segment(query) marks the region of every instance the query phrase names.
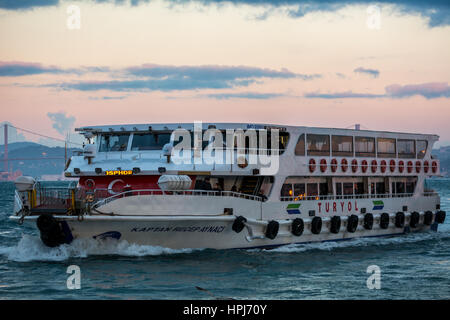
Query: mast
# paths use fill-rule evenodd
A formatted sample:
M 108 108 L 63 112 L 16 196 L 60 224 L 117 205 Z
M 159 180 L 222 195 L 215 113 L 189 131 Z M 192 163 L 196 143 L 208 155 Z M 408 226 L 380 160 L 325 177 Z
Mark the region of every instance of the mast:
M 7 123 L 5 123 L 4 128 L 4 170 L 5 172 L 9 172 L 8 157 L 8 127 Z

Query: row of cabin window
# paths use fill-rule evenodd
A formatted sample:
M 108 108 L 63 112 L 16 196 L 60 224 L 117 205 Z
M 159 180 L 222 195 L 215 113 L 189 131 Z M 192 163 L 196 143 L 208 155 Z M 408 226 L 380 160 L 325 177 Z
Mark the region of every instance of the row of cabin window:
M 171 134 L 170 132 L 155 132 L 153 133 L 134 133 L 131 146 L 131 151 L 162 150 L 164 145 L 170 142 Z M 100 152 L 121 151 L 126 151 L 128 147 L 128 143 L 130 135 L 129 133 L 113 133 L 111 134 L 104 134 L 100 136 L 99 150 Z M 280 154 L 284 150 L 287 144 L 289 136 L 288 132 L 279 132 L 279 144 Z M 266 144 L 268 149 L 271 149 L 270 132 L 267 136 L 267 140 Z M 245 137 L 245 148 L 249 149 L 249 138 Z M 202 150 L 211 142 L 207 141 L 202 141 Z M 193 148 L 194 141 L 193 134 L 191 131 L 191 142 Z M 175 145 L 181 142 L 183 138 L 181 137 L 173 144 Z M 225 132 L 222 137 L 224 146 L 226 142 Z M 237 138 L 235 138 L 235 150 L 237 146 Z
M 427 148 L 427 140 L 410 140 L 404 139 L 382 138 L 331 135 L 331 149 L 330 146 L 330 135 L 306 134 L 307 155 L 314 156 L 329 156 L 331 151 L 331 156 L 347 156 L 352 157 L 355 150 L 355 156 L 360 157 L 373 157 L 377 156 L 383 158 L 387 158 L 396 157 L 397 152 L 399 158 L 416 158 L 416 149 L 418 159 L 423 159 Z M 301 156 L 305 156 L 305 134 L 301 134 L 295 149 L 295 155 Z M 377 141 L 377 148 L 375 148 L 375 138 Z M 355 144 L 355 149 L 352 145 Z
M 296 198 L 315 197 L 333 195 L 333 191 L 328 189 L 328 183 L 287 183 L 282 186 L 281 193 L 281 197 L 292 197 Z M 335 184 L 336 196 L 350 196 L 367 194 L 364 189 L 364 182 L 336 182 Z M 402 194 L 406 193 L 410 194 L 414 193 L 415 186 L 415 182 L 411 181 L 401 181 L 397 182 L 392 182 L 392 186 L 391 188 L 392 194 Z M 389 193 L 384 182 L 377 182 L 370 185 L 372 195 L 380 195 Z

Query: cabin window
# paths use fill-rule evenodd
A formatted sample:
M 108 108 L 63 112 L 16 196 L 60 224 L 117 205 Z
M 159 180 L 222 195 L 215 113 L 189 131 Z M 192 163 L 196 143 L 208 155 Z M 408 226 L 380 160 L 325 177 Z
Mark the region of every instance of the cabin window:
M 362 182 L 357 182 L 359 183 L 354 183 L 354 194 L 356 195 L 360 195 L 364 194 L 364 183 Z
M 307 139 L 308 155 L 330 155 L 330 138 L 328 135 L 324 135 L 308 134 Z
M 319 195 L 322 196 L 321 198 L 328 195 L 328 183 L 320 183 L 319 186 Z
M 164 145 L 170 142 L 171 133 L 143 133 L 141 134 L 135 133 L 133 139 L 131 149 L 132 151 L 151 150 L 162 150 Z
M 343 191 L 344 195 L 353 195 L 353 183 L 343 183 Z
M 355 146 L 356 156 L 359 157 L 375 157 L 375 138 L 367 137 L 355 137 Z
M 398 157 L 401 158 L 415 158 L 415 141 L 413 140 L 404 140 L 398 139 L 397 142 Z
M 385 194 L 386 192 L 385 183 L 383 182 L 377 182 L 376 185 L 376 194 L 380 195 L 381 194 Z
M 307 186 L 307 196 L 309 197 L 313 197 L 318 195 L 318 184 L 316 183 L 308 183 Z
M 406 193 L 410 194 L 414 193 L 415 185 L 415 183 L 413 182 L 406 182 Z
M 128 142 L 130 134 L 126 133 L 119 133 L 117 134 L 105 134 L 101 135 L 100 141 L 99 152 L 121 151 L 126 151 L 128 146 Z
M 336 194 L 338 199 L 340 199 L 342 195 L 342 183 L 338 182 L 337 184 L 336 182 Z
M 353 156 L 353 137 L 351 136 L 332 136 L 332 155 L 335 156 Z
M 292 184 L 283 184 L 281 191 L 281 197 L 292 197 Z
M 305 156 L 305 134 L 301 134 L 303 135 L 300 135 L 299 139 L 295 148 L 295 155 L 300 156 Z
M 298 197 L 302 198 L 306 196 L 306 192 L 305 185 L 304 183 L 298 183 L 294 184 L 294 193 L 295 197 Z
M 377 141 L 378 157 L 395 157 L 396 155 L 395 139 L 387 138 L 378 138 Z
M 405 182 L 396 182 L 395 184 L 396 190 L 395 194 L 400 194 L 405 193 Z
M 426 156 L 425 155 L 427 148 L 427 141 L 425 140 L 417 140 L 416 144 L 417 148 L 417 157 L 418 159 L 422 159 Z

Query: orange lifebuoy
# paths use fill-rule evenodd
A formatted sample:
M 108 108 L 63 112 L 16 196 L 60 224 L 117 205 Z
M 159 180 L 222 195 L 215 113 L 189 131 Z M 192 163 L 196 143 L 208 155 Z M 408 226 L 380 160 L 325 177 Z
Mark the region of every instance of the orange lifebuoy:
M 326 171 L 327 167 L 327 163 L 326 159 L 321 159 L 320 164 L 320 170 L 322 173 Z
M 423 166 L 424 172 L 427 173 L 428 173 L 429 169 L 429 163 L 428 161 L 424 161 Z
M 396 171 L 395 170 L 396 163 L 395 160 L 391 159 L 393 160 L 390 160 L 390 171 L 392 172 Z
M 433 161 L 432 164 L 431 169 L 432 167 L 432 172 L 435 173 L 437 172 L 438 166 L 437 162 L 435 161 Z
M 341 168 L 343 172 L 346 172 L 348 168 L 348 163 L 347 158 L 346 160 L 345 158 L 341 160 Z
M 398 169 L 400 173 L 403 173 L 404 169 L 404 163 L 401 159 L 398 163 Z
M 365 173 L 367 170 L 368 166 L 368 162 L 365 160 L 363 160 L 361 164 L 361 168 L 363 173 Z
M 380 169 L 382 173 L 385 173 L 387 165 L 386 161 L 384 160 L 383 159 L 380 163 Z
M 352 162 L 352 171 L 353 173 L 357 172 L 358 167 L 358 163 L 356 159 L 353 159 Z
M 420 161 L 416 161 L 416 173 L 420 173 L 421 169 L 421 162 Z
M 338 163 L 336 159 L 332 159 L 331 162 L 330 166 L 331 170 L 333 173 L 336 172 Z
M 413 163 L 412 161 L 408 161 L 407 164 L 407 172 L 410 173 L 412 172 L 413 168 Z
M 309 169 L 311 173 L 315 171 L 316 165 L 316 163 L 314 159 L 310 159 L 309 162 Z
M 377 169 L 377 162 L 376 160 L 372 160 L 371 165 L 371 169 L 372 173 L 376 173 Z

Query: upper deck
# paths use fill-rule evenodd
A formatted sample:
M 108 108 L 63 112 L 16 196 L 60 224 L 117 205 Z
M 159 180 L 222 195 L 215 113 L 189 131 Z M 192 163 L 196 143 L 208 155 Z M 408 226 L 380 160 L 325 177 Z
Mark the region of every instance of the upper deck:
M 224 123 L 202 123 L 197 126 L 202 134 L 209 130 L 215 130 L 223 134 L 223 141 L 226 141 L 226 130 L 241 130 L 247 133 L 265 131 L 268 137 L 267 148 L 261 147 L 261 137 L 255 149 L 247 143 L 243 148 L 246 159 L 243 165 L 238 163 L 237 145 L 224 149 L 235 152 L 230 155 L 225 152 L 221 160 L 204 152 L 199 157 L 203 160 L 198 162 L 198 155 L 193 150 L 190 155 L 191 163 L 175 163 L 174 159 L 168 161 L 162 148 L 171 140 L 171 134 L 174 130 L 181 129 L 193 132 L 195 128 L 195 123 L 152 124 L 140 124 L 84 127 L 75 129 L 95 143 L 88 151 L 73 157 L 66 170 L 66 176 L 94 176 L 110 174 L 115 171 L 127 170 L 136 175 L 149 175 L 165 173 L 178 174 L 185 172 L 202 173 L 214 175 L 254 175 L 263 174 L 264 164 L 250 162 L 251 150 L 258 152 L 271 148 L 270 137 L 275 128 L 279 130 L 279 144 L 275 151 L 269 151 L 270 155 L 278 158 L 278 169 L 272 175 L 292 176 L 299 175 L 333 175 L 346 176 L 373 175 L 377 176 L 396 175 L 439 175 L 439 162 L 431 158 L 431 149 L 439 137 L 433 134 L 424 134 L 348 129 L 277 125 L 272 124 Z M 201 139 L 203 150 L 209 139 Z

